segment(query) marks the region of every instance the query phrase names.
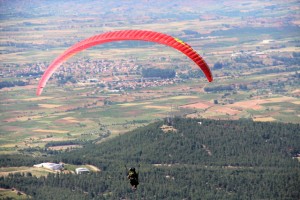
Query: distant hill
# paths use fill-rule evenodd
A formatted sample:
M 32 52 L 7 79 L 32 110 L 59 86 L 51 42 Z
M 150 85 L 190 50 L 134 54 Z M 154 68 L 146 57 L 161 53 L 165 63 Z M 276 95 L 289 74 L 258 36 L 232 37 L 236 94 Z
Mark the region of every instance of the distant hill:
M 54 161 L 61 161 L 74 164 L 92 164 L 101 168 L 102 172 L 85 175 L 59 174 L 55 175 L 51 174 L 46 179 L 33 177 L 29 175 L 16 174 L 5 178 L 0 178 L 0 188 L 10 188 L 14 187 L 36 198 L 50 199 L 63 196 L 68 199 L 201 199 L 299 199 L 300 177 L 299 162 L 295 158 L 300 152 L 300 145 L 299 124 L 268 123 L 254 122 L 246 120 L 232 121 L 219 121 L 203 119 L 188 119 L 174 118 L 168 125 L 172 126 L 169 132 L 161 129 L 162 125 L 166 125 L 167 121 L 159 121 L 99 144 L 90 144 L 83 148 L 48 158 Z M 140 184 L 136 192 L 132 192 L 126 177 L 125 167 L 135 166 L 140 174 Z

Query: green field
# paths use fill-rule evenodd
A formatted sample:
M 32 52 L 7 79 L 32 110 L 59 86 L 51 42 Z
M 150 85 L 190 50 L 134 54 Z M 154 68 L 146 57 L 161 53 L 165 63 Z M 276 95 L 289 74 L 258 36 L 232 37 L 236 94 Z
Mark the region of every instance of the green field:
M 12 199 L 21 200 L 25 200 L 29 198 L 30 200 L 30 197 L 25 194 L 14 189 L 0 189 L 0 198 L 4 197 L 2 198 Z

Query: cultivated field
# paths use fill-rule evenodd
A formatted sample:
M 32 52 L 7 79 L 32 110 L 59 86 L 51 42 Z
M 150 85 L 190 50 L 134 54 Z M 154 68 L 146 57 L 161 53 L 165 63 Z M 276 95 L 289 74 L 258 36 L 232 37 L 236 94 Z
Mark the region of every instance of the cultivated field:
M 188 84 L 181 84 L 159 88 L 147 89 L 147 91 L 132 91 L 127 94 L 104 94 L 115 103 L 111 105 L 100 104 L 95 106 L 83 106 L 94 101 L 95 97 L 87 97 L 74 95 L 78 92 L 71 87 L 67 90 L 60 91 L 56 86 L 50 86 L 45 95 L 45 96 L 34 98 L 34 91 L 24 91 L 22 87 L 3 92 L 1 103 L 4 110 L 1 114 L 1 130 L 7 134 L 1 135 L 0 150 L 3 152 L 7 151 L 12 152 L 22 148 L 33 147 L 42 147 L 47 143 L 51 141 L 62 141 L 78 139 L 95 139 L 103 132 L 109 130 L 113 136 L 118 135 L 143 125 L 162 118 L 175 115 L 191 117 L 201 117 L 219 119 L 230 119 L 251 118 L 256 121 L 278 121 L 299 123 L 299 98 L 282 95 L 266 95 L 249 97 L 250 92 L 246 95 L 240 91 L 240 99 L 232 103 L 224 103 L 214 104 L 214 99 L 221 99 L 222 94 L 202 92 L 197 85 L 203 85 L 205 80 L 193 80 L 188 85 L 189 90 L 186 90 Z M 86 88 L 86 94 L 93 90 L 93 86 Z M 55 147 L 60 149 L 64 147 Z

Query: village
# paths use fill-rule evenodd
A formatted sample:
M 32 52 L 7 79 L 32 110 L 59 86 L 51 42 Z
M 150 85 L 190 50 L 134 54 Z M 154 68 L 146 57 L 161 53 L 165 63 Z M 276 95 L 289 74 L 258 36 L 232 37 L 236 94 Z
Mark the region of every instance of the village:
M 177 76 L 175 78 L 165 79 L 158 77 L 142 77 L 141 72 L 141 65 L 135 63 L 135 60 L 131 59 L 126 61 L 122 60 L 113 61 L 107 60 L 95 60 L 91 61 L 88 59 L 80 59 L 75 62 L 69 63 L 64 63 L 50 81 L 55 84 L 62 84 L 75 83 L 81 85 L 97 84 L 101 88 L 108 88 L 109 92 L 117 92 L 121 91 L 152 87 L 159 87 L 173 84 L 183 82 L 183 80 Z M 27 81 L 28 84 L 36 84 L 48 66 L 44 63 L 37 63 L 33 64 L 26 64 L 21 67 L 16 68 L 15 66 L 7 65 L 0 69 L 0 74 L 2 74 L 3 78 L 16 77 Z M 145 65 L 151 68 L 151 65 L 147 64 Z M 13 68 L 16 70 L 11 70 Z

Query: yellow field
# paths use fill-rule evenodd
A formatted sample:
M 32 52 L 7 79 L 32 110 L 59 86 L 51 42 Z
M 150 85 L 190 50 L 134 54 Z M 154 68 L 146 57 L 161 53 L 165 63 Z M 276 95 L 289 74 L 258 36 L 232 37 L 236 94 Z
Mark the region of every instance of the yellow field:
M 46 142 L 61 141 L 65 141 L 69 140 L 67 137 L 65 138 L 51 137 L 49 138 L 40 139 L 41 142 Z
M 35 97 L 31 98 L 23 99 L 23 101 L 38 101 L 43 100 L 52 99 L 55 97 L 43 96 L 38 96 L 40 97 Z
M 300 101 L 292 101 L 291 103 L 295 104 L 300 105 Z
M 170 111 L 172 109 L 168 106 L 160 106 L 152 105 L 143 106 L 146 107 L 144 108 L 157 109 L 166 111 Z
M 50 104 L 38 104 L 39 107 L 44 108 L 56 108 L 61 106 L 62 105 Z
M 143 102 L 139 103 L 129 103 L 119 104 L 120 106 L 125 107 L 137 106 L 151 104 L 151 102 Z
M 92 171 L 96 172 L 100 172 L 101 170 L 97 167 L 93 165 L 85 165 L 86 167 Z
M 53 171 L 45 168 L 27 167 L 6 167 L 4 168 L 0 168 L 0 176 L 6 176 L 11 173 L 25 173 L 29 172 L 38 177 L 42 176 L 46 176 L 49 173 L 56 173 Z
M 200 97 L 194 96 L 177 96 L 169 98 L 170 99 L 176 100 L 187 99 L 197 99 Z
M 252 121 L 266 122 L 276 121 L 277 120 L 272 117 L 257 117 L 252 119 L 254 120 Z
M 75 123 L 79 123 L 80 121 L 73 117 L 66 117 L 61 119 L 68 121 L 66 122 Z
M 283 97 L 270 98 L 266 99 L 266 101 L 274 103 L 279 102 L 291 102 L 296 100 L 298 99 L 293 97 L 281 96 Z

